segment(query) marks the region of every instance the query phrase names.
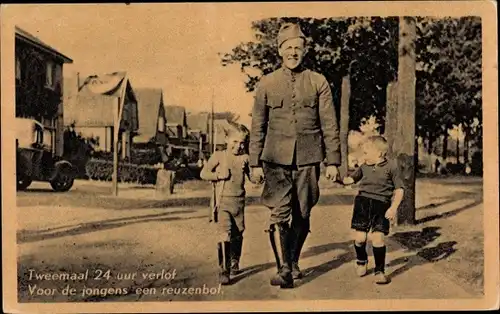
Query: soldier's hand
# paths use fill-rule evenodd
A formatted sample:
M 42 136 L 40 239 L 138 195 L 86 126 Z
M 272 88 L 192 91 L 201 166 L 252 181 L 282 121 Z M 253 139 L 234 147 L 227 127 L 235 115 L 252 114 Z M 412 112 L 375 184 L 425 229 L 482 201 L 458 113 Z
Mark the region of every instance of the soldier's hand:
M 325 177 L 329 180 L 333 181 L 337 181 L 338 180 L 339 172 L 337 166 L 331 165 L 332 166 L 327 166 L 326 169 Z
M 251 169 L 251 176 L 253 181 L 257 184 L 262 184 L 264 180 L 264 176 L 263 169 L 260 167 L 255 167 Z

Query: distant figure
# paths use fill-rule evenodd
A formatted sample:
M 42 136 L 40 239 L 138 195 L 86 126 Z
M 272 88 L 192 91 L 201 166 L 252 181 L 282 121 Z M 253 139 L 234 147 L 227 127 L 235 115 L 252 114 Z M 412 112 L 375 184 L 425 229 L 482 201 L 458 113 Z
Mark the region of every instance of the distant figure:
M 200 158 L 201 159 L 198 159 L 197 163 L 197 167 L 200 168 L 202 168 L 204 164 L 204 160 Z
M 467 162 L 465 166 L 465 174 L 467 175 L 471 174 L 472 170 L 472 169 L 469 163 Z
M 440 174 L 441 166 L 441 162 L 440 164 L 439 158 L 436 158 L 435 163 L 435 173 Z
M 219 260 L 219 277 L 220 283 L 225 285 L 230 283 L 230 275 L 235 275 L 239 273 L 239 264 L 241 255 L 243 240 L 243 233 L 245 229 L 244 211 L 245 205 L 245 180 L 250 178 L 250 173 L 248 155 L 244 150 L 245 145 L 248 140 L 248 129 L 242 125 L 238 125 L 233 129 L 227 130 L 226 137 L 227 149 L 220 151 L 215 151 L 204 166 L 200 174 L 201 179 L 214 182 L 214 195 L 212 201 L 212 214 L 211 221 L 217 223 L 221 238 L 217 244 Z
M 398 208 L 403 198 L 404 192 L 404 183 L 401 171 L 399 170 L 395 160 L 387 160 L 388 144 L 382 136 L 370 136 L 363 146 L 365 161 L 354 173 L 343 179 L 343 183 L 349 185 L 360 181 L 359 192 L 355 199 L 351 227 L 355 231 L 354 244 L 357 260 L 355 265 L 358 276 L 363 276 L 367 273 L 368 258 L 366 247 L 368 233 L 371 232 L 372 245 L 375 264 L 375 283 L 380 284 L 385 284 L 389 282 L 385 274 L 386 245 L 383 238 L 389 234 L 390 222 L 395 220 Z

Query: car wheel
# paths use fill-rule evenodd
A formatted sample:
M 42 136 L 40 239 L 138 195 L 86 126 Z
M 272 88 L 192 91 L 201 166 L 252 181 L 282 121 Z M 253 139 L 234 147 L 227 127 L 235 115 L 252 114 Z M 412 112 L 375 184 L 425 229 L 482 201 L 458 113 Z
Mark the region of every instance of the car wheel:
M 27 189 L 30 185 L 32 182 L 32 180 L 28 178 L 18 178 L 17 181 L 17 190 L 19 191 L 23 191 Z
M 65 192 L 70 190 L 73 185 L 74 181 L 74 176 L 70 173 L 65 171 L 61 171 L 50 183 L 54 191 L 59 192 Z

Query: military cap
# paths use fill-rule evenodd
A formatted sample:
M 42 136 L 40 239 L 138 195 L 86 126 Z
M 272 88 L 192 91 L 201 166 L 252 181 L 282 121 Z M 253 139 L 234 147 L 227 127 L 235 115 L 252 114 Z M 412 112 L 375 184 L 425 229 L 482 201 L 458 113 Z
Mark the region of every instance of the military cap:
M 280 46 L 287 40 L 295 38 L 302 38 L 306 40 L 305 36 L 298 25 L 296 24 L 290 23 L 286 23 L 282 25 L 280 29 L 277 37 L 278 41 L 278 47 L 282 47 Z

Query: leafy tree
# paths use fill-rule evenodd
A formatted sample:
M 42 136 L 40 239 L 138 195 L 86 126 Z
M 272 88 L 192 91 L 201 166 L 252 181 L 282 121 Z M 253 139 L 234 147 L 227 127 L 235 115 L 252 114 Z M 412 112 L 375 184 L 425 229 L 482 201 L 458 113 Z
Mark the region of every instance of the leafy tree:
M 386 87 L 389 82 L 396 80 L 397 68 L 398 17 L 382 18 L 378 17 L 320 18 L 272 18 L 252 22 L 251 27 L 255 34 L 255 40 L 239 44 L 230 52 L 221 55 L 222 66 L 238 64 L 247 77 L 245 84 L 247 91 L 253 91 L 261 76 L 271 72 L 280 67 L 281 61 L 277 53 L 276 37 L 280 26 L 283 22 L 297 22 L 308 38 L 309 49 L 304 61 L 306 66 L 324 75 L 331 84 L 336 110 L 340 110 L 340 89 L 342 76 L 350 75 L 351 86 L 349 130 L 359 129 L 362 119 L 374 115 L 381 126 L 380 132 L 383 133 L 386 99 Z M 426 139 L 431 143 L 441 135 L 447 136 L 449 130 L 455 125 L 462 124 L 467 135 L 480 142 L 482 119 L 481 105 L 482 101 L 481 90 L 481 20 L 477 17 L 443 18 L 417 17 L 416 22 L 417 29 L 416 54 L 417 67 L 416 80 L 416 118 L 417 127 L 416 134 Z
M 461 125 L 466 135 L 466 143 L 472 135 L 477 136 L 478 132 L 474 132 L 482 122 L 482 98 L 481 93 L 482 85 L 481 74 L 481 20 L 477 17 L 447 18 L 442 19 L 424 17 L 418 19 L 417 28 L 419 39 L 416 46 L 417 58 L 419 65 L 417 72 L 417 118 L 418 123 L 417 134 L 428 139 L 431 143 L 438 137 L 444 134 L 446 146 L 448 131 L 454 126 Z
M 367 18 L 327 18 L 323 19 L 307 18 L 271 18 L 253 22 L 251 26 L 255 34 L 255 41 L 241 43 L 230 52 L 222 55 L 222 65 L 239 64 L 242 71 L 247 74 L 246 87 L 249 92 L 253 91 L 261 76 L 269 73 L 280 67 L 281 61 L 277 53 L 276 37 L 281 24 L 285 22 L 294 22 L 299 24 L 307 38 L 309 48 L 304 60 L 305 65 L 311 69 L 323 74 L 331 85 L 335 107 L 339 116 L 340 104 L 340 89 L 342 77 L 350 75 L 352 91 L 350 105 L 351 110 L 350 119 L 350 129 L 358 129 L 361 119 L 374 114 L 381 123 L 385 114 L 385 89 L 388 82 L 394 79 L 397 67 L 397 51 L 393 49 L 397 35 L 397 18 L 368 17 Z

